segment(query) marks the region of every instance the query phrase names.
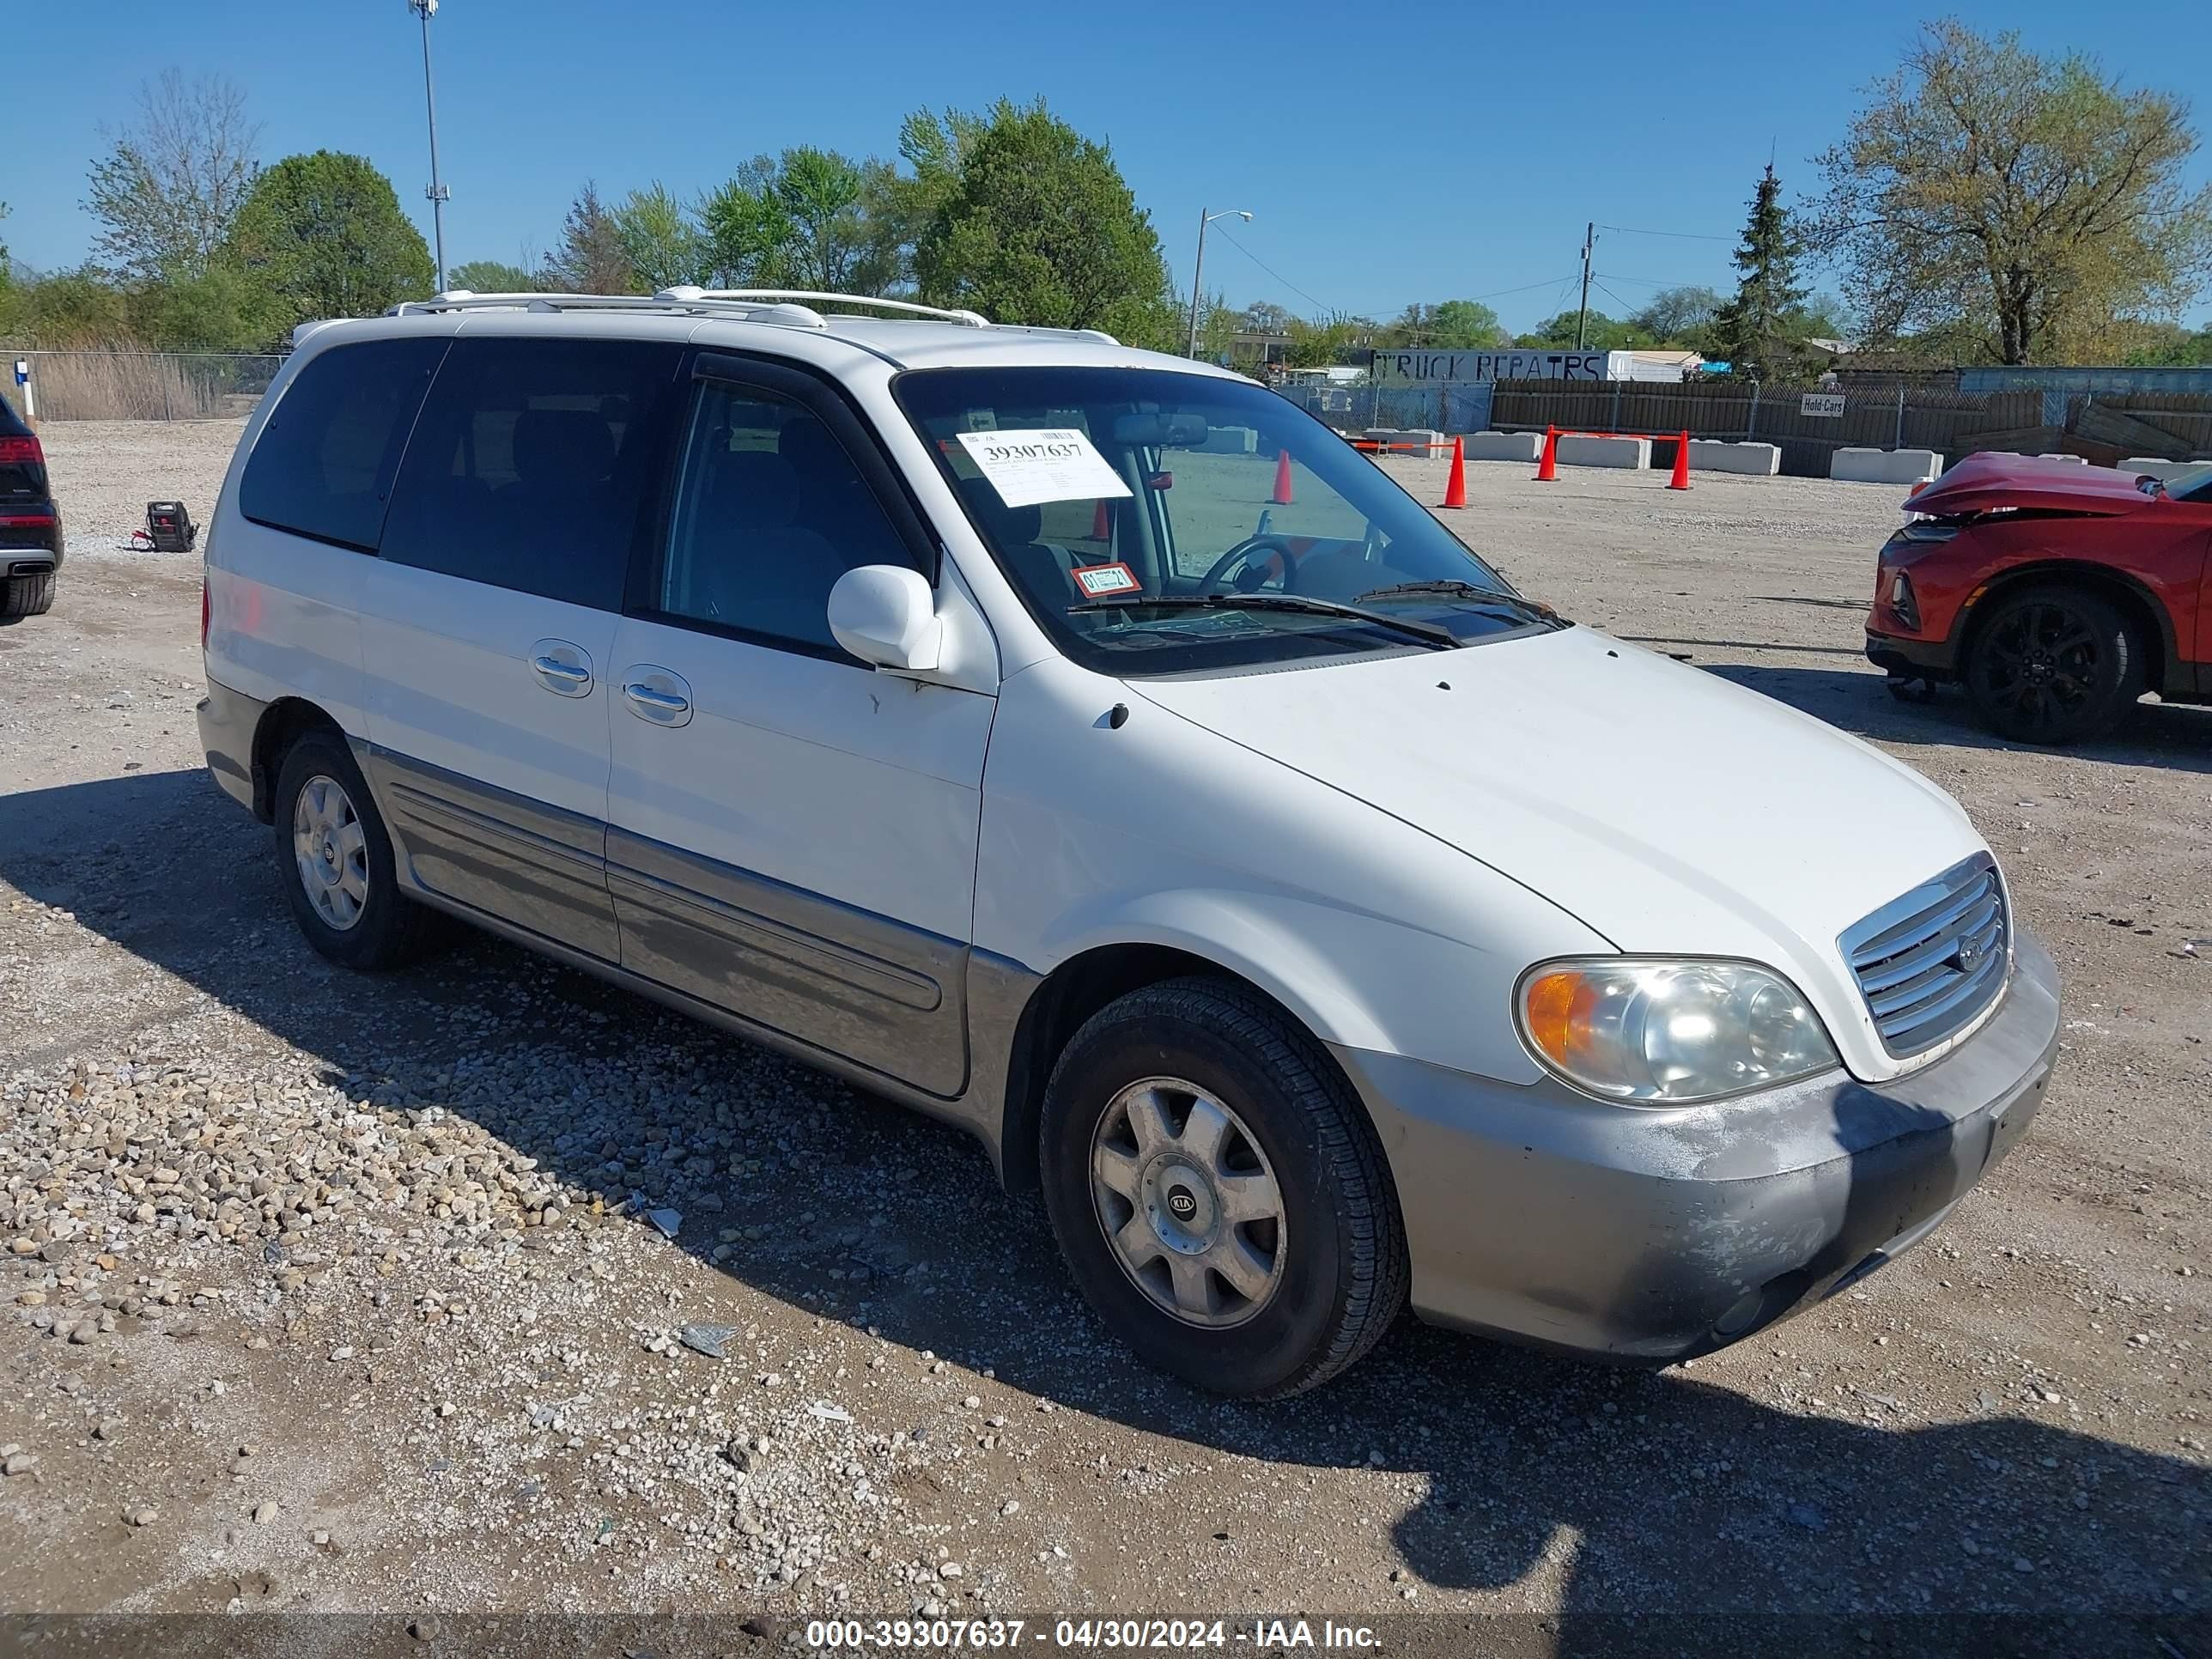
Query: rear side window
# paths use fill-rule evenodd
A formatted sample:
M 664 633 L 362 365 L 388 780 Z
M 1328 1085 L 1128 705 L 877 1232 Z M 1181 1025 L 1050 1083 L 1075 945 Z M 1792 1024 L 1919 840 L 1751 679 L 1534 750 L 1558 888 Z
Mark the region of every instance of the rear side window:
M 434 372 L 450 343 L 444 337 L 415 337 L 338 346 L 319 354 L 303 367 L 272 412 L 250 457 L 240 483 L 240 510 L 254 522 L 366 551 L 375 550 L 400 459 Z
M 679 389 L 674 375 L 683 349 L 673 343 L 510 337 L 459 338 L 441 369 L 407 450 L 380 551 L 390 561 L 595 609 L 620 610 L 629 556 L 660 471 L 666 429 Z

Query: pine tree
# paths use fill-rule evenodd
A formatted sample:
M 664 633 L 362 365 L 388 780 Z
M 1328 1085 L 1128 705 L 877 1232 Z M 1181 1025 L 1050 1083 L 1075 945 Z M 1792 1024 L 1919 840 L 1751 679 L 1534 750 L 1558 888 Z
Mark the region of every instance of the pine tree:
M 1741 275 L 1736 295 L 1714 317 L 1713 334 L 1717 350 L 1737 374 L 1768 380 L 1786 380 L 1803 366 L 1804 354 L 1790 325 L 1808 295 L 1796 280 L 1796 264 L 1804 249 L 1790 213 L 1781 204 L 1781 182 L 1770 162 L 1756 189 L 1741 246 L 1732 257 Z

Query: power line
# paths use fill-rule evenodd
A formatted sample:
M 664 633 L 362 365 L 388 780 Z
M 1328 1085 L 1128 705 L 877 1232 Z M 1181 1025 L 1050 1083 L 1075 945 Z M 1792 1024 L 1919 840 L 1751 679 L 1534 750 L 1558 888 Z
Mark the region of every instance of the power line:
M 1331 308 L 1274 270 L 1242 245 L 1234 235 L 1224 229 L 1217 228 L 1214 234 L 1225 239 L 1248 258 L 1276 280 L 1314 306 L 1317 313 L 1326 313 Z
M 1735 236 L 1707 234 L 1645 229 L 1601 224 L 1598 228 L 1617 233 L 1683 240 L 1693 240 L 1727 242 L 1737 240 Z
M 1599 273 L 1607 280 L 1662 289 L 1674 287 L 1710 287 L 1711 283 L 1680 280 L 1638 278 L 1618 273 Z

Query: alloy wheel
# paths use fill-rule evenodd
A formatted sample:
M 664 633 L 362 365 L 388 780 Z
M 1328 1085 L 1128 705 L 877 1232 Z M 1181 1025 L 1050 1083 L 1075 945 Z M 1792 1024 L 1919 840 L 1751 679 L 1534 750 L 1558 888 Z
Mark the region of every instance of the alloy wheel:
M 302 888 L 319 917 L 334 930 L 346 932 L 359 923 L 369 893 L 366 832 L 344 786 L 320 773 L 308 779 L 295 798 L 292 832 L 295 859 Z
M 1287 1242 L 1281 1188 L 1256 1139 L 1236 1113 L 1205 1091 L 1182 1079 L 1155 1076 L 1131 1084 L 1110 1100 L 1094 1132 L 1091 1163 L 1093 1207 L 1117 1261 L 1129 1279 L 1158 1308 L 1185 1323 L 1212 1329 L 1237 1326 L 1258 1315 L 1282 1282 Z

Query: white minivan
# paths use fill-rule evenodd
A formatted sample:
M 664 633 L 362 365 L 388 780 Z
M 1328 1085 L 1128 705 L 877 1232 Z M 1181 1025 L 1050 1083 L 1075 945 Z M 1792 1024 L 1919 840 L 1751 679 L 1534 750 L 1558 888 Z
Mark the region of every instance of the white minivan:
M 442 911 L 969 1129 L 1014 1191 L 1039 1190 L 1070 1270 L 1103 1319 L 1149 1360 L 1209 1389 L 1259 1397 L 1310 1388 L 1357 1360 L 1400 1313 L 1586 1354 L 1659 1364 L 1714 1350 L 1856 1280 L 1922 1237 L 2023 1133 L 2051 1073 L 2059 1020 L 2051 961 L 2015 924 L 1997 863 L 1954 802 L 1906 767 L 1783 705 L 1571 623 L 1517 592 L 1365 459 L 1285 400 L 1238 376 L 1078 333 L 842 296 L 675 290 L 648 298 L 459 295 L 308 330 L 247 426 L 206 536 L 204 748 L 221 785 L 271 825 L 290 902 L 316 950 L 362 969 L 403 962 Z

